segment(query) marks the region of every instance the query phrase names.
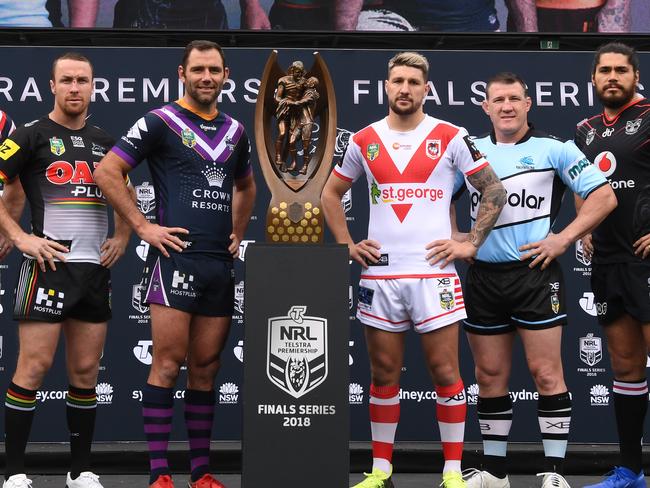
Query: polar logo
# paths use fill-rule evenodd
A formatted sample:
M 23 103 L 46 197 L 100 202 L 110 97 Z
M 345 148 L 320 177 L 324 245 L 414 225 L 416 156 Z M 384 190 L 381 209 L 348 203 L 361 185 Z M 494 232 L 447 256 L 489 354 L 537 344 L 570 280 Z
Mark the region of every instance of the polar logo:
M 152 365 L 152 356 L 151 352 L 152 342 L 151 340 L 140 340 L 137 345 L 133 348 L 133 352 L 136 358 L 142 363 L 146 365 Z
M 616 159 L 613 153 L 609 151 L 604 151 L 597 155 L 595 159 L 595 164 L 603 174 L 606 178 L 612 175 L 616 169 Z

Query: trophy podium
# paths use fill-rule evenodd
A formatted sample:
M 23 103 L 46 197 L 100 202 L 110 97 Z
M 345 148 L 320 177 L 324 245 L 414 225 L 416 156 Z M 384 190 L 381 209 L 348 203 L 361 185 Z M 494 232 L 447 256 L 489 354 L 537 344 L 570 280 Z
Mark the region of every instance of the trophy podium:
M 320 194 L 330 171 L 336 136 L 336 114 L 334 88 L 326 66 L 317 52 L 313 68 L 306 72 L 302 61 L 294 61 L 286 74 L 280 68 L 275 50 L 266 64 L 257 102 L 255 128 L 256 146 L 264 177 L 272 195 L 266 218 L 266 243 L 249 245 L 246 255 L 242 487 L 326 488 L 347 486 L 349 477 L 349 374 L 348 370 L 349 310 L 348 300 L 349 270 L 347 245 L 322 244 L 324 223 L 320 202 Z

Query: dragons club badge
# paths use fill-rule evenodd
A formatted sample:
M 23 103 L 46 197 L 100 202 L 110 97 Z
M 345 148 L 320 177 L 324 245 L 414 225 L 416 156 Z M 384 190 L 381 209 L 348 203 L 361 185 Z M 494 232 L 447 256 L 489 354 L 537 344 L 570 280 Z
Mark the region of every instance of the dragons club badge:
M 313 390 L 323 383 L 328 374 L 327 341 L 327 319 L 305 315 L 307 306 L 292 306 L 286 316 L 269 318 L 268 323 L 267 358 L 267 378 L 279 388 L 295 398 L 299 398 Z

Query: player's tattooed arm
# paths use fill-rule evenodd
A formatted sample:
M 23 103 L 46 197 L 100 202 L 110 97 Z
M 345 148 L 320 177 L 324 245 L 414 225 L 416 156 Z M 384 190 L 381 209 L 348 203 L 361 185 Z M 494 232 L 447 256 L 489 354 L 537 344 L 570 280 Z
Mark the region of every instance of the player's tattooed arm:
M 630 0 L 608 0 L 603 7 L 597 16 L 598 28 L 598 32 L 630 32 L 631 25 L 630 4 Z
M 483 243 L 487 236 L 494 226 L 506 202 L 506 190 L 490 165 L 467 177 L 468 181 L 480 192 L 481 196 L 475 224 L 468 236 L 468 241 L 478 248 Z
M 506 0 L 506 4 L 508 8 L 508 15 L 513 17 L 515 27 L 518 32 L 537 32 L 538 30 L 537 15 L 536 4 L 535 0 Z

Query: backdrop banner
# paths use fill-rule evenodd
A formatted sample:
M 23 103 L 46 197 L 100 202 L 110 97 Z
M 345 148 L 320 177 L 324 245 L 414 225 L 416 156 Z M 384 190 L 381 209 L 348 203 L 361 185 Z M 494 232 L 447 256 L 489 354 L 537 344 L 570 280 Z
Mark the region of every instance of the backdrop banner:
M 500 71 L 515 71 L 527 81 L 533 104 L 529 117 L 536 127 L 564 139 L 572 139 L 576 123 L 601 110 L 590 82 L 592 54 L 571 52 L 423 51 L 430 61 L 430 90 L 425 103 L 425 112 L 465 127 L 475 136 L 490 131 L 489 120 L 481 108 L 487 78 Z M 99 376 L 96 439 L 100 441 L 143 440 L 140 402 L 151 358 L 151 340 L 148 309 L 140 300 L 141 273 L 149 246 L 134 235 L 123 259 L 112 269 L 113 313 Z M 577 244 L 560 259 L 565 274 L 569 323 L 564 331 L 563 350 L 565 377 L 573 396 L 572 442 L 615 442 L 616 434 L 611 386 L 612 376 L 603 332 L 596 322 L 596 307 L 589 283 L 591 268 Z M 100 126 L 119 138 L 146 112 L 178 98 L 183 92 L 176 72 L 182 56 L 182 48 L 79 48 L 95 63 L 95 89 L 88 122 Z M 388 109 L 383 88 L 388 59 L 396 52 L 385 50 L 323 50 L 322 55 L 334 79 L 338 109 L 337 144 L 333 164 L 338 163 L 351 133 L 386 115 Z M 266 211 L 270 197 L 253 150 L 258 199 L 236 268 L 235 313 L 230 337 L 222 358 L 222 368 L 216 380 L 217 404 L 214 439 L 240 440 L 242 431 L 242 377 L 245 346 L 243 326 L 246 249 L 250 243 L 263 240 Z M 49 113 L 53 104 L 49 82 L 52 59 L 69 49 L 44 47 L 4 47 L 4 67 L 0 72 L 0 107 L 21 124 Z M 401 420 L 397 440 L 440 440 L 435 421 L 435 392 L 425 367 L 417 334 L 408 334 L 406 358 L 401 383 Z M 253 124 L 255 105 L 262 71 L 270 49 L 226 49 L 230 75 L 219 101 L 219 108 L 244 123 L 255 148 Z M 369 369 L 362 327 L 354 318 L 359 265 L 350 265 L 349 309 L 350 423 L 351 440 L 369 440 L 368 404 Z M 67 383 L 62 347 L 37 399 L 37 408 L 31 439 L 35 441 L 66 441 L 65 402 Z M 19 254 L 16 250 L 0 265 L 0 385 L 4 388 L 10 382 L 17 355 L 16 323 L 11 318 Z M 515 407 L 512 441 L 540 441 L 536 412 L 537 396 L 520 347 L 517 343 L 510 387 Z M 357 182 L 342 201 L 353 237 L 358 240 L 367 236 L 368 192 L 365 180 Z M 461 333 L 461 368 L 469 403 L 466 439 L 481 440 L 475 409 L 478 390 L 466 337 Z M 139 209 L 150 219 L 155 219 L 156 194 L 145 163 L 130 173 L 137 192 Z M 279 63 L 287 67 L 293 59 L 311 59 L 310 50 L 280 49 Z M 560 230 L 574 216 L 573 199 L 566 197 L 555 227 Z M 181 407 L 176 409 L 172 439 L 185 439 Z M 457 214 L 460 226 L 467 229 L 469 218 L 466 197 L 462 198 Z M 179 403 L 183 400 L 185 376 L 181 374 L 173 397 Z M 650 55 L 642 53 L 641 63 L 650 61 Z M 466 268 L 457 264 L 462 277 Z M 333 242 L 329 232 L 324 242 Z

